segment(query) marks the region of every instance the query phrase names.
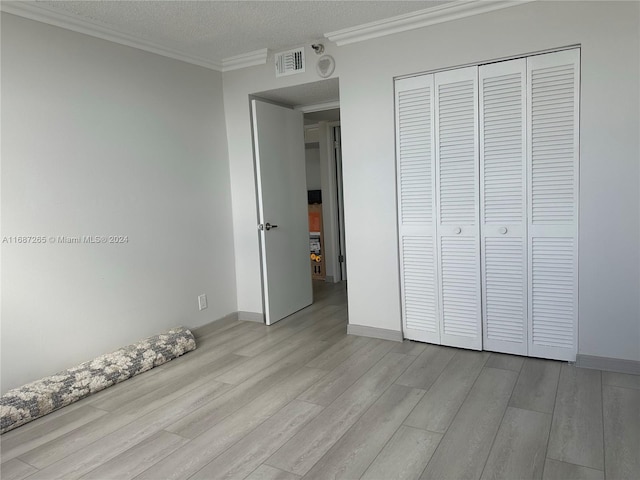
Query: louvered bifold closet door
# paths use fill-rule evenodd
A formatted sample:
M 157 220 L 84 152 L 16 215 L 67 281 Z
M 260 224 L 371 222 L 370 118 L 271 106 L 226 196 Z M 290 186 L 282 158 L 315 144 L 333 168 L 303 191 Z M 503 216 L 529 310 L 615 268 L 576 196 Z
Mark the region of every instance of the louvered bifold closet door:
M 435 108 L 437 211 L 437 232 L 438 262 L 440 277 L 441 343 L 445 345 L 482 350 L 480 261 L 479 248 L 479 205 L 478 104 L 477 67 L 469 67 L 435 74 Z
M 400 265 L 404 337 L 409 339 L 440 344 L 440 330 L 438 308 L 435 238 L 434 186 L 433 111 L 433 74 L 396 80 L 396 140 Z
M 575 361 L 577 348 L 578 290 L 577 254 L 579 119 L 579 49 L 530 57 L 527 59 L 528 115 L 528 179 L 529 199 L 528 203 L 529 265 L 529 356 Z
M 517 59 L 479 67 L 480 129 L 480 203 L 483 309 L 483 348 L 487 350 L 514 354 L 527 355 L 527 282 L 526 211 L 526 59 Z

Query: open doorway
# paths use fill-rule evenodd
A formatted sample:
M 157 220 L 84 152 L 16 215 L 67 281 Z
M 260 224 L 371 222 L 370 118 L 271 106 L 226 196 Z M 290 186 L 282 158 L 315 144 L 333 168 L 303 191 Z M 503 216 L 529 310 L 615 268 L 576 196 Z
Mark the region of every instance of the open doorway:
M 346 257 L 345 253 L 341 155 L 340 134 L 340 109 L 336 108 L 314 112 L 305 113 L 305 150 L 310 218 L 310 235 L 312 270 L 314 278 L 334 283 L 346 280 Z
M 339 93 L 338 78 L 258 93 L 251 98 L 302 113 L 302 118 L 304 155 L 299 159 L 306 172 L 306 189 L 305 207 L 309 219 L 313 218 L 321 220 L 315 223 L 309 222 L 309 229 L 305 244 L 309 277 L 313 277 L 314 302 L 323 292 L 346 288 L 346 262 L 344 232 L 344 224 L 341 163 Z M 265 266 L 264 255 L 269 255 L 262 240 L 263 297 L 273 296 L 274 285 Z M 257 192 L 260 197 L 259 172 L 257 168 Z M 282 170 L 281 176 L 291 178 L 290 172 Z M 254 152 L 256 148 L 256 125 L 254 125 Z M 264 224 L 265 218 L 259 218 L 259 224 Z M 267 232 L 261 232 L 261 239 L 267 236 Z M 267 318 L 269 305 L 265 305 L 265 311 Z M 268 324 L 278 320 L 271 319 Z

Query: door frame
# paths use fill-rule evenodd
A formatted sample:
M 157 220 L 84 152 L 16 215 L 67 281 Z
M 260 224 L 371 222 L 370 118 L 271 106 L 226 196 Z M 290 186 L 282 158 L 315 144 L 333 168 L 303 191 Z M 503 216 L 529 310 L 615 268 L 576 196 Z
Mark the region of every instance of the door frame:
M 329 163 L 334 169 L 331 181 L 335 182 L 335 200 L 335 204 L 337 231 L 335 236 L 337 240 L 336 259 L 337 268 L 335 269 L 336 277 L 340 276 L 334 281 L 347 281 L 346 248 L 346 238 L 345 231 L 346 224 L 344 214 L 344 190 L 342 164 L 342 134 L 340 121 L 335 122 L 329 122 L 328 126 L 330 130 L 329 135 L 330 148 L 329 149 Z M 340 128 L 338 138 L 336 138 L 336 128 Z M 340 155 L 335 154 L 340 148 Z M 339 260 L 342 255 L 342 261 Z

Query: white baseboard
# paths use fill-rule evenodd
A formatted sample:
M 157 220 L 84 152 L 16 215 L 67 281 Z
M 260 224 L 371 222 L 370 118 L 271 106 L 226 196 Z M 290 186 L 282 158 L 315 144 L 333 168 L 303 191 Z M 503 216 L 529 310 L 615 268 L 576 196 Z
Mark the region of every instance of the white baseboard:
M 353 324 L 347 324 L 347 334 L 352 335 L 381 339 L 402 342 L 403 338 L 402 332 L 393 330 Z
M 578 354 L 576 358 L 576 366 L 584 368 L 597 369 L 607 371 L 629 374 L 640 375 L 640 361 L 595 356 Z
M 190 330 L 193 334 L 196 340 L 203 337 L 216 330 L 223 324 L 240 320 L 243 321 L 250 321 L 263 323 L 264 319 L 264 315 L 262 313 L 252 312 L 244 312 L 233 312 L 229 314 L 198 327 L 190 328 Z
M 245 321 L 249 321 L 261 323 L 264 323 L 264 314 L 255 312 L 237 311 L 238 320 Z

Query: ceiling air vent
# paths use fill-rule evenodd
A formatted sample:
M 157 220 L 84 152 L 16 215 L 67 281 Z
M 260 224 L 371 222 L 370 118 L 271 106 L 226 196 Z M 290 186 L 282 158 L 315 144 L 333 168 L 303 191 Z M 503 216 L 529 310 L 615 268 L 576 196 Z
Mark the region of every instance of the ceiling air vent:
M 293 74 L 301 73 L 305 71 L 305 66 L 304 47 L 299 48 L 279 53 L 275 55 L 275 59 L 276 77 L 286 76 Z

